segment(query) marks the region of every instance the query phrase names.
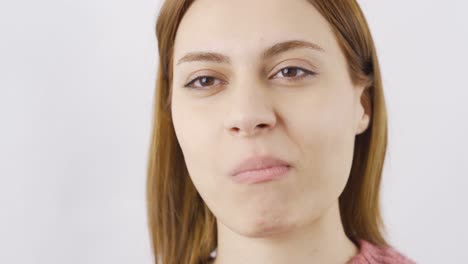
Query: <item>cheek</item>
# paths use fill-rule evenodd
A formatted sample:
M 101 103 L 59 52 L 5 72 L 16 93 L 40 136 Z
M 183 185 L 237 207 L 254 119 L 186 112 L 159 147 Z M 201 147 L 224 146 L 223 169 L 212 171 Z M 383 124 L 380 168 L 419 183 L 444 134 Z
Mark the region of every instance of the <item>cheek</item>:
M 194 184 L 201 194 L 205 193 L 205 189 L 209 187 L 213 180 L 213 175 L 206 172 L 213 171 L 212 165 L 213 155 L 215 152 L 215 141 L 213 138 L 213 119 L 198 111 L 189 103 L 183 101 L 183 99 L 177 98 L 172 105 L 172 117 L 175 133 L 185 160 L 188 172 Z
M 174 128 L 177 138 L 186 160 L 208 158 L 200 156 L 198 153 L 203 150 L 210 144 L 207 138 L 210 129 L 209 120 L 194 104 L 189 98 L 182 94 L 178 94 L 178 92 L 174 91 L 171 108 Z M 205 146 L 205 148 L 200 147 Z
M 287 123 L 295 124 L 291 131 L 301 152 L 302 160 L 301 168 L 305 175 L 303 178 L 309 186 L 312 185 L 319 192 L 323 191 L 331 193 L 336 196 L 345 185 L 348 178 L 352 159 L 354 146 L 353 121 L 353 114 L 351 99 L 345 99 L 345 97 L 337 97 L 331 96 L 324 100 L 313 104 L 303 105 L 301 109 L 307 109 L 307 114 L 297 115 Z

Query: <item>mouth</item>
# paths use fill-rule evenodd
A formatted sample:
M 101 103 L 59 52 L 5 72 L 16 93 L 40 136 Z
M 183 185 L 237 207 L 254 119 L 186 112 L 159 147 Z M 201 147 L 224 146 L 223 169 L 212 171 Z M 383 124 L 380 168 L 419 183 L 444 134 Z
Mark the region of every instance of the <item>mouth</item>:
M 233 180 L 239 183 L 256 183 L 273 180 L 284 176 L 288 174 L 292 166 L 287 162 L 281 159 L 277 158 L 273 156 L 263 155 L 265 156 L 253 156 L 244 160 L 240 163 L 231 171 L 231 175 L 233 178 Z
M 238 183 L 247 184 L 252 184 L 259 183 L 276 180 L 284 177 L 289 174 L 290 170 L 291 170 L 291 166 L 288 165 L 284 166 L 274 166 L 266 168 L 261 169 L 257 169 L 244 171 L 233 176 L 233 180 Z

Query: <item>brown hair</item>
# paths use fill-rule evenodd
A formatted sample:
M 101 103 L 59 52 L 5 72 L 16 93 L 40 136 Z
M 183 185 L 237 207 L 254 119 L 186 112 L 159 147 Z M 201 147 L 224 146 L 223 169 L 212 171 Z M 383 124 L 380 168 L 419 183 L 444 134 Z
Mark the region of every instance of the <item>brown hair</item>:
M 194 0 L 169 0 L 162 5 L 156 25 L 156 33 L 159 51 L 159 69 L 157 77 L 151 143 L 149 154 L 147 177 L 147 209 L 152 247 L 155 258 L 165 264 L 182 263 L 193 264 L 206 263 L 210 254 L 217 246 L 217 234 L 215 218 L 198 193 L 189 176 L 180 147 L 175 134 L 170 112 L 174 39 L 180 22 L 185 13 Z M 354 84 L 365 84 L 366 88 L 362 101 L 371 109 L 371 117 L 368 130 L 356 136 L 353 161 L 349 178 L 344 190 L 339 199 L 340 214 L 346 235 L 356 244 L 358 239 L 364 239 L 379 246 L 389 246 L 384 237 L 385 231 L 379 205 L 379 191 L 387 144 L 387 117 L 379 65 L 373 40 L 365 18 L 356 0 L 339 1 L 317 0 L 308 0 L 330 24 L 341 49 L 347 61 L 349 73 Z

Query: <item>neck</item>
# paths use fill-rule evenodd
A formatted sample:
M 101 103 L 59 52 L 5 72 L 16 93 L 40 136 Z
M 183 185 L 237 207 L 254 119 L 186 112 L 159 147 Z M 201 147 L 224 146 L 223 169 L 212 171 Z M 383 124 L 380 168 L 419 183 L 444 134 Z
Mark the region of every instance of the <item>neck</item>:
M 289 263 L 305 264 L 316 263 L 333 263 L 342 264 L 346 262 L 359 252 L 359 248 L 347 237 L 344 231 L 339 212 L 339 206 L 337 200 L 321 217 L 305 225 L 279 233 L 275 233 L 261 238 L 255 237 L 247 237 L 239 235 L 219 222 L 217 222 L 218 239 L 218 247 L 216 251 L 216 258 L 213 263 L 215 264 L 256 263 L 268 263 L 272 264 Z

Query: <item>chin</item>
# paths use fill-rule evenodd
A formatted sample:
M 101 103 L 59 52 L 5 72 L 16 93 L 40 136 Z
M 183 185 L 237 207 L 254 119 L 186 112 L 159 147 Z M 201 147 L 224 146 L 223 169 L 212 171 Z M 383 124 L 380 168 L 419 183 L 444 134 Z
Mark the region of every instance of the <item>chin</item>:
M 257 238 L 274 236 L 291 231 L 295 229 L 297 225 L 295 222 L 291 222 L 290 219 L 283 217 L 272 218 L 274 217 L 266 219 L 266 218 L 248 221 L 243 221 L 241 227 L 236 230 L 236 233 L 246 237 Z

